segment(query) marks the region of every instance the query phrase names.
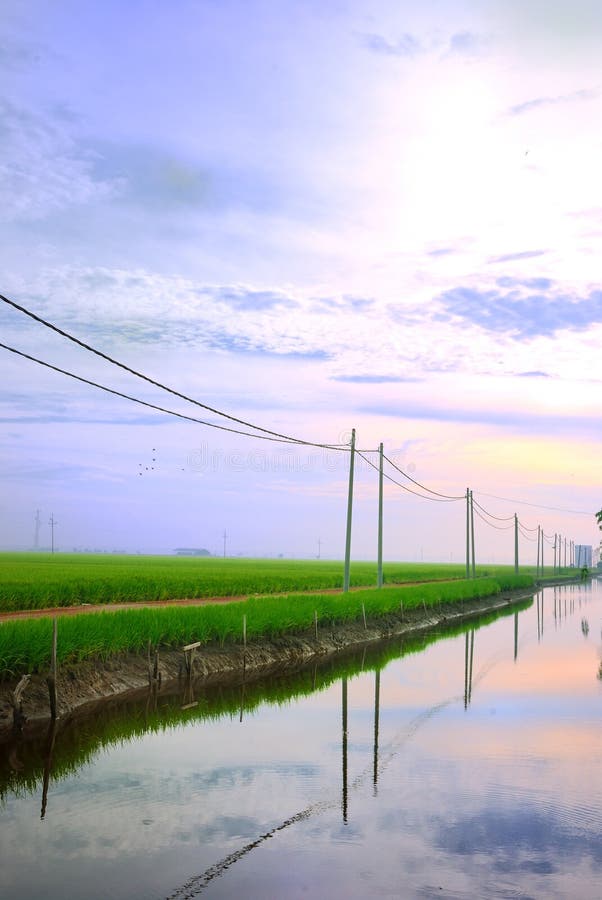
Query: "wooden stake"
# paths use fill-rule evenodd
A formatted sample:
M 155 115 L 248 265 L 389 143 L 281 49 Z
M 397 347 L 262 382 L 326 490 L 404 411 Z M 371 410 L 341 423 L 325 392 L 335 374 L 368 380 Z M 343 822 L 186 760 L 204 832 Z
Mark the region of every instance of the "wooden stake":
M 56 721 L 57 715 L 57 691 L 56 686 L 57 664 L 57 618 L 54 616 L 53 623 L 52 650 L 51 657 L 51 664 L 49 673 L 46 680 L 49 692 L 49 699 L 51 719 Z
M 22 696 L 30 681 L 31 675 L 27 674 L 22 676 L 17 686 L 13 692 L 11 698 L 11 703 L 13 710 L 13 728 L 18 731 L 21 731 L 26 719 L 22 709 Z
M 314 610 L 314 617 L 315 637 L 317 641 L 318 639 L 318 619 L 317 610 Z
M 365 610 L 365 606 L 363 602 L 362 603 L 362 610 L 364 626 L 365 630 L 367 630 L 366 614 Z

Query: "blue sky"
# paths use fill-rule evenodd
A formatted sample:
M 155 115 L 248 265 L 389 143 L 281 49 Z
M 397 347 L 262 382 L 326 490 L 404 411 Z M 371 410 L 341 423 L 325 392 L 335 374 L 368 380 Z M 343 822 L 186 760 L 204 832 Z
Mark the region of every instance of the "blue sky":
M 345 440 L 353 426 L 366 450 L 385 442 L 385 452 L 433 489 L 454 495 L 472 489 L 550 506 L 594 512 L 600 505 L 599 414 L 602 295 L 598 264 L 602 234 L 601 111 L 602 10 L 597 2 L 424 2 L 227 2 L 37 3 L 5 3 L 0 18 L 0 254 L 4 294 L 105 352 L 194 398 L 266 427 L 320 442 Z M 41 509 L 43 543 L 54 512 L 59 546 L 164 550 L 188 544 L 218 551 L 226 527 L 232 553 L 303 555 L 342 555 L 346 490 L 345 460 L 340 456 L 281 447 L 185 423 L 94 390 L 3 351 L 0 451 L 6 476 L 0 511 L 0 545 L 31 546 L 35 511 Z M 462 505 L 419 502 L 390 484 L 386 493 L 385 554 L 392 558 L 462 558 Z M 194 416 L 193 408 L 74 347 L 12 309 L 2 308 L 0 318 L 4 343 L 122 391 Z M 363 558 L 374 556 L 376 480 L 366 465 L 359 473 L 353 550 Z M 532 510 L 523 519 L 589 544 L 599 539 L 592 517 Z M 478 550 L 501 561 L 509 555 L 504 534 L 482 527 Z M 492 513 L 511 515 L 513 505 L 490 500 Z M 159 465 L 146 468 L 156 448 Z

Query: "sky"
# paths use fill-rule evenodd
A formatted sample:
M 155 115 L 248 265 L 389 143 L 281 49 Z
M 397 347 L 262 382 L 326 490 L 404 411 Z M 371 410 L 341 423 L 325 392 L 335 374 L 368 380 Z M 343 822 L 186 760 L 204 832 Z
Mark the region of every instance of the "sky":
M 602 292 L 598 263 L 602 249 L 602 75 L 602 8 L 596 0 L 424 0 L 233 2 L 44 2 L 4 0 L 0 17 L 0 293 L 97 349 L 188 397 L 263 428 L 320 444 L 346 443 L 355 427 L 358 446 L 375 465 L 378 444 L 399 468 L 436 492 L 459 497 L 470 487 L 479 503 L 500 520 L 476 521 L 476 561 L 511 562 L 514 538 L 504 519 L 516 512 L 524 526 L 596 546 L 600 536 L 592 513 L 602 506 L 599 405 Z M 35 516 L 39 509 L 38 546 L 50 546 L 52 516 L 56 548 L 169 552 L 178 547 L 203 547 L 227 555 L 343 558 L 350 453 L 269 442 L 200 425 L 124 400 L 0 349 L 2 495 L 0 499 L 0 547 L 26 549 L 35 545 Z M 129 396 L 213 423 L 229 423 L 117 368 L 0 302 L 2 343 Z M 430 502 L 386 480 L 384 496 L 385 559 L 464 560 L 464 502 Z M 356 460 L 351 556 L 367 560 L 376 556 L 378 475 L 361 457 Z M 533 530 L 520 538 L 520 559 L 535 562 Z M 389 465 L 385 472 L 405 486 L 413 484 Z

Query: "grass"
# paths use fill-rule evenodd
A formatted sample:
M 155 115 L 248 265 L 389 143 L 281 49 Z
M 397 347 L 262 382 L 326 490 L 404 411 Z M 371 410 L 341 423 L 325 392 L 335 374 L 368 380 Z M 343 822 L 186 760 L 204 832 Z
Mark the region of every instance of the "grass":
M 273 639 L 285 634 L 305 631 L 313 626 L 315 612 L 320 624 L 333 626 L 362 618 L 362 603 L 368 618 L 399 613 L 401 601 L 405 612 L 423 605 L 428 607 L 470 599 L 492 596 L 503 590 L 532 587 L 533 577 L 526 575 L 500 575 L 493 577 L 394 587 L 384 590 L 370 589 L 347 593 L 253 597 L 228 604 L 209 604 L 201 606 L 145 608 L 79 614 L 59 619 L 57 659 L 61 665 L 93 658 L 104 659 L 127 652 L 144 652 L 148 642 L 164 647 L 179 647 L 194 640 L 204 643 L 242 641 L 242 621 L 245 614 L 248 639 Z M 14 677 L 22 673 L 43 671 L 50 663 L 52 621 L 49 616 L 35 619 L 5 621 L 0 626 L 0 678 Z
M 97 604 L 224 596 L 244 596 L 341 588 L 343 580 L 343 563 L 339 561 L 315 560 L 297 561 L 279 560 L 197 558 L 158 556 L 121 556 L 95 554 L 1 553 L 0 558 L 0 611 L 9 611 L 64 607 L 82 604 Z M 464 578 L 465 566 L 457 564 L 402 563 L 385 563 L 384 578 L 387 584 Z M 376 564 L 357 562 L 351 565 L 351 586 L 365 587 L 376 584 Z M 514 572 L 512 566 L 477 566 L 477 576 L 503 575 Z
M 58 733 L 53 755 L 51 781 L 55 783 L 76 773 L 102 750 L 148 734 L 184 728 L 190 723 L 216 720 L 228 716 L 238 716 L 241 704 L 241 685 L 228 685 L 215 689 L 200 687 L 195 696 L 198 706 L 182 710 L 182 697 L 180 693 L 160 694 L 157 708 L 149 708 L 146 700 L 129 700 L 107 707 L 101 707 L 91 719 L 67 721 Z M 529 600 L 503 609 L 481 615 L 470 623 L 451 624 L 437 630 L 404 637 L 402 649 L 398 640 L 365 648 L 319 662 L 314 666 L 306 666 L 291 675 L 270 677 L 246 683 L 244 689 L 244 708 L 246 715 L 264 704 L 285 705 L 297 699 L 325 690 L 342 677 L 352 678 L 364 672 L 381 670 L 390 660 L 420 652 L 436 641 L 453 638 L 469 629 L 482 626 L 531 605 Z M 19 759 L 24 767 L 15 773 L 7 754 L 0 754 L 0 804 L 10 796 L 22 796 L 39 792 L 43 777 L 46 739 L 24 742 L 19 746 Z

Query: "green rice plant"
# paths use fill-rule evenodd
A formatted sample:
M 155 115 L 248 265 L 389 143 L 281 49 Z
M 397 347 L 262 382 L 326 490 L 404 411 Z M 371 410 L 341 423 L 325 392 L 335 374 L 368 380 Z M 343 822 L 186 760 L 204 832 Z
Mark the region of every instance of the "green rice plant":
M 401 586 L 336 594 L 293 594 L 282 596 L 253 597 L 243 601 L 196 606 L 162 607 L 93 612 L 61 617 L 58 626 L 57 662 L 62 665 L 96 657 L 102 659 L 128 652 L 145 652 L 149 640 L 155 645 L 174 648 L 193 641 L 222 643 L 242 640 L 242 623 L 244 614 L 248 639 L 272 639 L 288 633 L 300 632 L 312 628 L 315 613 L 320 623 L 333 626 L 362 618 L 362 602 L 368 617 L 398 614 L 402 601 L 404 610 L 491 596 L 503 590 L 533 586 L 533 579 L 528 576 L 506 575 L 499 579 L 492 578 Z M 40 672 L 50 663 L 52 624 L 51 616 L 35 619 L 7 620 L 0 624 L 0 678 L 13 677 L 24 672 Z
M 126 556 L 103 554 L 86 554 L 0 553 L 0 611 L 36 609 L 79 605 L 130 602 L 147 602 L 164 599 L 196 598 L 297 592 L 341 588 L 343 581 L 343 563 L 339 561 L 317 560 L 294 561 L 282 560 L 195 558 L 159 556 Z M 457 564 L 403 563 L 386 563 L 383 568 L 386 585 L 465 578 L 465 567 Z M 376 567 L 374 563 L 356 562 L 351 565 L 351 586 L 362 587 L 376 584 Z M 512 571 L 512 567 L 479 566 L 476 571 L 481 576 L 496 575 Z

